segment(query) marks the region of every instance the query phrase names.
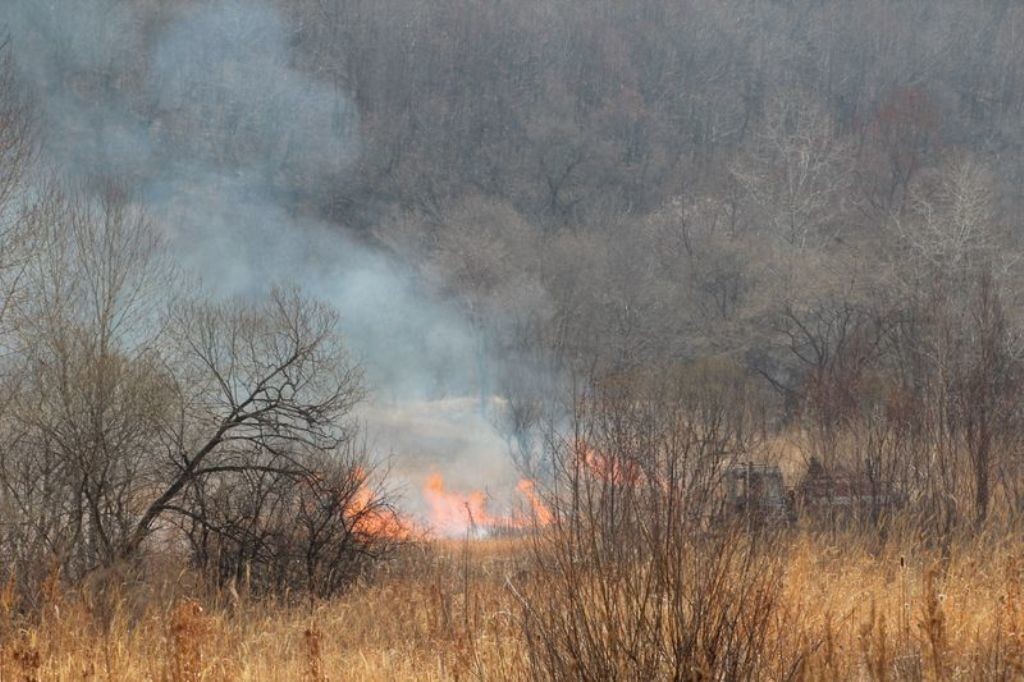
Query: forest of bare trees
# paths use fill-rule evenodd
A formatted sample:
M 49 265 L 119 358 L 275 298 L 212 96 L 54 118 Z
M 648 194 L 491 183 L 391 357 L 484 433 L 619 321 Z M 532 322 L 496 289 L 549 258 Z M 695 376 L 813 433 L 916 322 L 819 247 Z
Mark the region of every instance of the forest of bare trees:
M 780 578 L 719 535 L 725 478 L 736 465 L 778 465 L 795 497 L 808 471 L 869 501 L 840 519 L 790 500 L 787 523 L 836 534 L 850 519 L 874 538 L 908 527 L 946 555 L 955 536 L 1018 523 L 1024 506 L 1024 265 L 1019 220 L 1024 204 L 1024 7 L 1011 1 L 893 0 L 430 0 L 84 0 L 80 4 L 10 0 L 0 12 L 0 581 L 16 578 L 22 603 L 31 607 L 51 576 L 73 584 L 174 558 L 222 586 L 245 582 L 254 594 L 337 594 L 411 536 L 357 411 L 371 396 L 413 383 L 430 398 L 471 394 L 508 444 L 508 456 L 544 497 L 548 547 L 536 560 L 565 596 L 595 590 L 613 611 L 621 587 L 643 608 L 663 598 L 682 604 L 703 583 L 726 619 L 749 595 L 724 590 L 694 557 L 699 544 L 759 600 Z M 533 674 L 557 679 L 561 659 L 612 674 L 606 648 L 575 643 L 584 604 L 569 598 L 555 609 L 530 612 Z M 344 269 L 339 253 L 387 264 L 337 291 L 322 283 Z M 755 676 L 748 654 L 762 629 L 722 643 L 737 678 Z M 642 649 L 650 667 L 699 655 L 655 635 Z M 579 561 L 615 583 L 610 592 L 579 577 Z M 413 301 L 378 314 L 376 306 L 395 290 Z M 676 561 L 693 579 L 660 571 Z M 652 573 L 629 573 L 640 555 Z

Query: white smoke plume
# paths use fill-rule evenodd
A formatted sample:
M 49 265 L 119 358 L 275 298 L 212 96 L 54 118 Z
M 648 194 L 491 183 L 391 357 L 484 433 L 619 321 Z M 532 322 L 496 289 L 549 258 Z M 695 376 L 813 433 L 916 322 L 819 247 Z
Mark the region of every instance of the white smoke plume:
M 478 383 L 474 333 L 453 305 L 422 291 L 421 284 L 389 258 L 319 217 L 319 202 L 329 188 L 344 181 L 360 151 L 358 112 L 347 94 L 293 67 L 289 24 L 275 8 L 255 1 L 227 0 L 153 5 L 112 0 L 4 0 L 0 22 L 10 35 L 18 75 L 32 90 L 38 103 L 46 161 L 87 188 L 112 180 L 130 186 L 165 232 L 176 258 L 216 295 L 258 295 L 277 283 L 294 283 L 339 308 L 349 345 L 363 363 L 375 398 L 362 414 L 377 450 L 395 455 L 395 469 L 415 490 L 418 476 L 434 468 L 466 487 L 510 486 L 515 477 L 503 441 L 479 412 L 479 401 L 457 398 L 473 394 Z

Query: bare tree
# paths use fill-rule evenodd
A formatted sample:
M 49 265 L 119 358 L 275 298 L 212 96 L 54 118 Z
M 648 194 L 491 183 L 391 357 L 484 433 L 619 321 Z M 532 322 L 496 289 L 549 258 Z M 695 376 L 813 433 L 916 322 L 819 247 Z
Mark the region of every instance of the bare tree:
M 767 221 L 768 231 L 793 246 L 800 248 L 829 243 L 841 230 L 847 192 L 852 179 L 851 148 L 839 135 L 829 113 L 805 95 L 779 95 L 770 105 L 761 132 L 756 136 L 753 149 L 746 162 L 735 166 L 733 172 L 752 200 L 755 208 L 752 222 Z
M 25 269 L 31 253 L 34 233 L 28 223 L 33 212 L 29 181 L 38 152 L 37 136 L 33 121 L 33 108 L 30 98 L 23 87 L 16 81 L 12 59 L 8 44 L 9 38 L 0 41 L 0 323 L 9 322 L 4 316 L 23 289 Z
M 944 168 L 925 175 L 910 187 L 907 211 L 893 221 L 894 229 L 922 276 L 928 276 L 928 272 L 939 272 L 948 277 L 961 277 L 975 268 L 989 265 L 1002 269 L 1013 265 L 1017 259 L 1016 255 L 998 253 L 1004 236 L 996 214 L 995 179 L 984 166 L 968 157 L 950 160 Z
M 205 477 L 238 474 L 256 470 L 297 474 L 309 471 L 298 452 L 331 453 L 353 437 L 353 427 L 343 419 L 363 395 L 360 369 L 350 361 L 335 329 L 338 315 L 326 306 L 306 300 L 298 292 L 275 290 L 264 304 L 186 302 L 177 306 L 171 317 L 176 389 L 175 417 L 163 424 L 160 445 L 165 455 L 156 494 L 145 507 L 120 550 L 127 556 L 135 554 L 161 518 L 172 513 L 189 514 L 179 502 L 186 487 Z
M 253 465 L 244 471 L 205 476 L 194 481 L 183 494 L 177 524 L 186 535 L 193 564 L 218 584 L 244 585 L 252 594 L 268 593 L 328 596 L 342 589 L 399 544 L 412 537 L 411 531 L 391 505 L 386 490 L 380 484 L 366 454 L 352 442 L 343 450 L 323 455 L 294 456 L 302 461 L 302 473 L 261 465 L 255 453 Z
M 292 509 L 287 518 L 309 516 L 309 545 L 302 551 L 372 557 L 377 549 L 364 517 L 388 511 L 384 491 L 370 487 L 356 470 L 370 470 L 365 460 L 341 454 L 354 452 L 354 425 L 345 417 L 363 394 L 360 369 L 349 359 L 335 329 L 337 314 L 293 291 L 275 291 L 264 303 L 190 301 L 177 297 L 156 230 L 125 196 L 112 190 L 96 202 L 54 189 L 34 206 L 29 223 L 42 246 L 28 267 L 27 293 L 15 309 L 17 342 L 7 382 L 15 397 L 2 419 L 6 443 L 0 454 L 0 503 L 6 513 L 0 527 L 0 543 L 27 580 L 56 563 L 68 580 L 139 554 L 146 540 L 159 528 L 165 541 L 174 538 L 169 516 L 217 524 L 195 492 L 221 486 L 240 491 L 256 476 L 273 478 L 275 494 Z M 283 524 L 280 505 L 275 516 L 271 509 L 255 510 L 254 524 Z M 329 579 L 307 573 L 307 587 L 324 580 L 336 587 L 340 573 Z
M 41 247 L 26 271 L 26 296 L 17 303 L 15 325 L 17 344 L 11 379 L 15 397 L 7 416 L 9 446 L 3 450 L 1 482 L 6 500 L 17 509 L 11 521 L 28 534 L 20 550 L 34 557 L 37 567 L 54 560 L 72 577 L 116 559 L 141 510 L 140 487 L 153 476 L 152 449 L 161 419 L 172 406 L 169 375 L 158 353 L 160 298 L 168 283 L 168 270 L 156 261 L 160 242 L 143 215 L 121 195 L 112 191 L 96 203 L 54 188 L 35 204 L 27 222 Z

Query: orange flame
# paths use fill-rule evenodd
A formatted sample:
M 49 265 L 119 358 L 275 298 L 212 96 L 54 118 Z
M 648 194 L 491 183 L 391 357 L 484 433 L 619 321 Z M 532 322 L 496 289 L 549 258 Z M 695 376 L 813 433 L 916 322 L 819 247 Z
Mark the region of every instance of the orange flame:
M 443 478 L 440 474 L 432 474 L 428 478 L 423 491 L 424 498 L 430 507 L 430 524 L 433 530 L 444 535 L 460 534 L 474 528 L 485 528 L 493 525 L 494 520 L 488 512 L 485 494 L 479 490 L 465 494 L 446 490 Z
M 621 457 L 608 456 L 591 447 L 585 443 L 576 446 L 576 461 L 585 474 L 602 481 L 616 485 L 635 485 L 640 482 L 643 477 L 643 473 L 637 463 Z
M 359 467 L 354 474 L 360 479 L 359 487 L 346 506 L 345 515 L 354 522 L 352 528 L 355 533 L 371 537 L 395 540 L 409 540 L 413 534 L 412 524 L 391 507 L 376 504 L 376 493 L 368 486 L 365 472 Z
M 521 479 L 517 485 L 517 490 L 529 503 L 532 515 L 532 520 L 541 526 L 549 525 L 553 519 L 553 514 L 537 493 L 535 484 L 532 480 L 526 479 Z
M 496 529 L 523 529 L 531 527 L 535 523 L 542 526 L 552 521 L 552 513 L 537 494 L 534 482 L 527 479 L 521 480 L 515 488 L 529 505 L 530 513 L 496 514 L 488 508 L 488 496 L 482 491 L 463 492 L 447 490 L 442 475 L 435 473 L 428 477 L 423 490 L 423 496 L 429 507 L 429 525 L 436 534 L 451 536 L 462 535 L 472 531 L 485 532 Z

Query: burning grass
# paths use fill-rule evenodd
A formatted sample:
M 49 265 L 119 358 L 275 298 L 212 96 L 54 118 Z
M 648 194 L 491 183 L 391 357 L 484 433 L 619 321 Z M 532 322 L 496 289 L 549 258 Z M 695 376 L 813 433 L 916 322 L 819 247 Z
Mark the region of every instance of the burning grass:
M 413 546 L 371 580 L 363 582 L 339 599 L 300 606 L 250 599 L 234 590 L 210 594 L 169 581 L 159 591 L 116 584 L 103 594 L 51 592 L 40 614 L 17 615 L 0 599 L 0 678 L 5 680 L 96 679 L 175 680 L 376 680 L 527 679 L 539 677 L 536 623 L 566 604 L 556 582 L 536 571 L 534 539 L 523 537 L 464 541 L 444 540 Z M 883 546 L 848 535 L 832 541 L 802 535 L 788 538 L 758 554 L 757 567 L 770 568 L 771 602 L 748 669 L 752 677 L 895 679 L 1012 678 L 1024 674 L 1024 604 L 1021 598 L 1024 541 L 1008 537 L 962 540 L 945 555 L 914 542 L 890 540 Z M 767 601 L 736 601 L 738 620 L 727 613 L 704 615 L 724 626 L 747 627 L 743 609 L 764 609 Z M 627 678 L 636 669 L 623 653 L 610 650 L 604 660 L 611 672 Z M 707 652 L 703 652 L 692 669 L 679 670 L 680 679 L 708 678 Z M 717 580 L 738 583 L 737 564 L 729 563 Z M 575 679 L 595 672 L 564 669 L 564 678 Z M 623 613 L 618 617 L 653 618 L 657 614 Z
M 420 536 L 447 538 L 471 536 L 482 537 L 527 531 L 537 526 L 544 527 L 552 521 L 553 515 L 537 490 L 534 481 L 527 479 L 520 479 L 515 488 L 516 500 L 502 511 L 484 490 L 462 490 L 450 488 L 442 475 L 435 472 L 427 477 L 420 493 L 428 510 L 421 528 L 411 517 L 404 519 L 406 529 L 417 531 Z

